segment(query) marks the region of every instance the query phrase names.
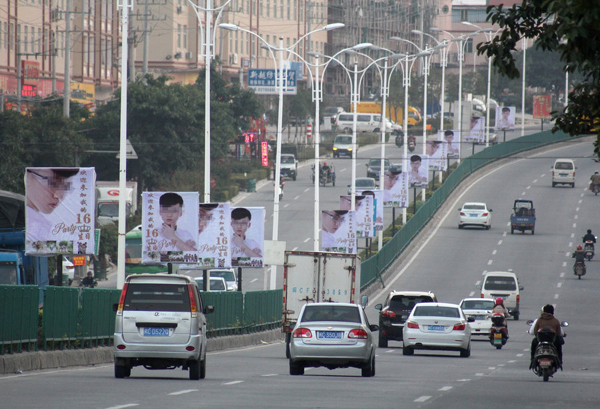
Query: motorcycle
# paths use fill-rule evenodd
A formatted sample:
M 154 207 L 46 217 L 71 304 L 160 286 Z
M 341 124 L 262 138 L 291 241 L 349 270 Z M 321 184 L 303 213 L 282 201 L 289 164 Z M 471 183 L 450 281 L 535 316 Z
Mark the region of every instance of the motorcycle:
M 597 196 L 600 191 L 600 184 L 595 183 L 591 183 L 590 186 L 590 191 L 592 191 Z
M 552 328 L 540 328 L 536 336 L 538 344 L 535 350 L 533 361 L 531 365 L 531 370 L 538 376 L 543 377 L 543 381 L 547 382 L 551 376 L 553 376 L 560 368 L 562 371 L 562 364 L 559 358 L 557 349 L 554 344 L 556 337 L 558 336 Z M 566 321 L 561 323 L 562 328 L 569 325 Z M 534 321 L 528 321 L 530 326 Z
M 508 339 L 506 326 L 504 322 L 505 320 L 504 314 L 500 313 L 492 313 L 491 319 L 492 325 L 490 329 L 490 333 L 489 340 L 492 346 L 496 346 L 496 349 L 501 349 L 503 345 L 505 345 Z
M 574 274 L 578 276 L 578 279 L 581 279 L 582 276 L 586 274 L 586 267 L 583 261 L 576 261 L 573 267 Z
M 590 240 L 584 242 L 584 246 L 585 258 L 589 261 L 593 258 L 594 254 L 594 250 L 595 250 L 594 246 L 594 242 Z
M 79 281 L 79 287 L 92 288 L 94 288 L 98 286 L 98 283 L 96 279 L 94 278 L 92 283 L 90 284 L 85 284 L 83 281 L 83 279 Z
M 416 138 L 413 136 L 409 136 L 407 142 L 407 147 L 410 152 L 412 152 L 415 150 L 416 146 Z

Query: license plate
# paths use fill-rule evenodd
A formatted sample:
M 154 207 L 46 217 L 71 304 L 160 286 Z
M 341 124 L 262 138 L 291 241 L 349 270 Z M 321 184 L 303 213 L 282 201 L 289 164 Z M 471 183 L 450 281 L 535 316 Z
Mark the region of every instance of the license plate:
M 429 331 L 444 331 L 444 328 L 446 327 L 439 325 L 429 325 L 428 328 Z
M 145 327 L 143 329 L 143 334 L 144 336 L 157 337 L 168 337 L 169 335 L 169 328 L 146 327 Z
M 342 339 L 343 333 L 342 331 L 317 331 L 317 339 Z
M 562 177 L 565 177 L 569 175 L 567 174 L 558 174 Z
M 540 367 L 550 367 L 552 365 L 552 361 L 549 359 L 540 359 L 538 362 Z
M 478 214 L 470 214 L 470 217 L 478 217 Z
M 486 315 L 473 315 L 473 318 L 476 320 L 485 320 L 489 317 Z

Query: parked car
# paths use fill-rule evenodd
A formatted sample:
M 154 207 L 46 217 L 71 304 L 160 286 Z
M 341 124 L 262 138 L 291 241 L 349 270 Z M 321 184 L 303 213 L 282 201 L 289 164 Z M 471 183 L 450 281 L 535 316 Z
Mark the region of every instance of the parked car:
M 367 177 L 371 177 L 377 179 L 379 178 L 379 173 L 381 169 L 381 159 L 379 158 L 371 158 L 367 164 L 366 163 L 367 170 L 366 175 Z M 388 169 L 390 165 L 390 160 L 388 159 L 384 159 L 384 171 L 388 170 Z
M 114 342 L 114 372 L 116 378 L 130 377 L 133 366 L 143 366 L 148 369 L 171 369 L 179 367 L 189 371 L 189 378 L 193 380 L 204 379 L 206 374 L 207 326 L 205 315 L 214 311 L 214 307 L 210 305 L 204 306 L 198 287 L 193 279 L 185 275 L 159 273 L 130 275 L 127 279 L 122 291 L 119 303 L 113 306 L 116 312 Z
M 371 377 L 375 375 L 375 354 L 376 348 L 372 333 L 378 330 L 378 326 L 369 324 L 366 314 L 360 305 L 347 303 L 327 303 L 310 303 L 303 306 L 291 336 L 289 367 L 290 375 L 303 375 L 305 367 L 325 367 L 331 369 L 350 367 L 360 368 L 363 377 Z
M 517 276 L 512 270 L 504 272 L 488 272 L 484 277 L 481 286 L 477 287 L 481 289 L 481 298 L 488 298 L 495 299 L 499 297 L 503 298 L 505 307 L 514 318 L 515 320 L 519 320 L 520 292 L 524 289 L 519 283 Z
M 436 350 L 459 351 L 461 357 L 469 357 L 471 350 L 471 327 L 467 324 L 474 321 L 473 317 L 466 318 L 459 305 L 447 303 L 420 303 L 415 306 L 407 319 L 403 329 L 403 355 L 412 355 L 415 349 L 422 350 Z
M 373 190 L 378 189 L 378 185 L 375 179 L 370 177 L 365 177 L 367 178 L 356 178 L 355 181 L 355 187 L 356 191 Z M 348 195 L 352 195 L 351 186 L 352 185 L 348 185 Z
M 492 209 L 488 207 L 486 203 L 480 202 L 466 202 L 459 210 L 459 219 L 458 228 L 462 229 L 466 226 L 480 226 L 490 230 L 492 223 Z
M 374 307 L 380 311 L 379 316 L 379 347 L 384 348 L 388 347 L 388 340 L 403 341 L 403 329 L 405 322 L 413 308 L 416 304 L 430 302 L 438 302 L 434 293 L 430 291 L 391 291 L 388 295 L 384 304 L 378 304 Z
M 492 323 L 490 316 L 492 310 L 495 304 L 495 300 L 490 298 L 465 298 L 459 304 L 466 317 L 473 317 L 474 321 L 469 323 L 471 330 L 471 336 L 489 336 Z

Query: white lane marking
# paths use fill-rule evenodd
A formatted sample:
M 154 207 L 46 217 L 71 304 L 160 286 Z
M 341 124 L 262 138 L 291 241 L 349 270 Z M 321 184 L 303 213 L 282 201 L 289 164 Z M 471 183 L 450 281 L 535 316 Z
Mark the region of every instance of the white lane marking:
M 528 191 L 531 187 L 532 186 L 527 186 L 526 190 L 527 189 Z
M 492 255 L 496 255 L 497 251 L 498 250 L 493 250 Z
M 489 370 L 494 370 L 497 368 L 495 367 L 488 367 Z
M 308 192 L 309 190 L 313 190 L 308 188 L 304 190 L 304 192 Z
M 503 241 L 501 240 L 499 240 L 498 245 L 501 245 Z
M 562 282 L 560 282 L 557 284 L 557 288 L 563 287 L 562 286 Z
M 305 243 L 309 241 L 310 240 L 312 239 L 310 237 L 306 239 L 305 238 L 304 243 Z
M 507 236 L 507 232 L 505 232 L 507 231 L 503 232 L 503 237 L 506 237 Z M 510 222 L 509 223 L 508 221 L 507 226 L 510 226 Z
M 571 248 L 573 244 L 574 243 L 570 242 L 569 243 L 568 247 Z
M 526 192 L 522 192 L 522 195 L 520 196 L 525 196 Z
M 471 379 L 458 379 L 457 382 L 466 382 L 471 381 Z
M 294 247 L 292 250 L 292 251 L 296 251 L 298 248 L 299 247 Z
M 241 383 L 245 382 L 243 380 L 239 380 L 237 381 L 233 381 L 222 383 L 222 385 L 232 385 Z
M 502 367 L 506 365 L 504 364 L 498 364 L 498 367 Z
M 493 263 L 493 260 L 489 260 L 487 264 L 490 265 Z
M 554 297 L 554 299 L 558 299 L 559 298 L 559 294 L 555 294 Z
M 542 174 L 541 177 L 545 177 L 545 174 Z
M 199 390 L 197 389 L 189 389 L 187 390 L 183 390 L 175 392 L 169 393 L 168 394 L 168 395 L 173 396 L 181 395 L 193 392 L 197 392 Z
M 424 402 L 430 399 L 432 397 L 430 396 L 422 396 L 414 400 L 414 402 Z
M 386 350 L 385 353 L 392 353 L 396 351 L 393 350 Z
M 516 354 L 517 357 L 520 357 L 524 355 L 525 354 Z M 529 349 L 525 349 L 524 351 L 529 351 Z
M 296 200 L 300 198 L 302 196 L 299 195 L 297 196 L 292 200 Z
M 286 203 L 283 207 L 285 208 L 289 206 L 289 203 Z
M 471 291 L 469 295 L 469 297 L 473 297 L 475 292 L 473 291 Z
M 477 280 L 476 283 L 476 285 L 480 285 L 481 284 L 481 280 Z
M 564 278 L 565 273 L 563 272 L 562 273 L 561 272 L 559 276 L 561 277 L 559 278 Z
M 538 180 L 536 178 L 533 182 L 533 183 L 537 183 Z
M 562 267 L 566 267 L 567 265 L 566 261 L 565 263 L 564 261 Z
M 442 391 L 447 391 L 452 389 L 454 387 L 452 386 L 445 386 L 437 390 Z
M 258 280 L 258 278 L 254 278 L 256 279 L 252 279 L 251 282 L 252 283 Z
M 584 193 L 581 193 L 580 197 L 583 197 L 584 195 Z M 581 201 L 580 202 L 581 204 Z
M 127 405 L 123 405 L 115 406 L 107 408 L 108 409 L 119 409 L 131 407 L 140 406 L 139 404 L 125 404 Z
M 581 204 L 582 202 L 582 200 L 579 200 L 578 203 Z M 583 197 L 583 194 L 582 195 Z
M 478 376 L 481 377 L 486 375 L 483 373 L 476 373 L 475 376 Z
M 575 214 L 574 219 L 578 219 L 578 215 L 576 215 Z
M 263 375 L 260 376 L 267 377 L 278 376 L 278 374 L 265 374 Z
M 577 213 L 580 209 L 578 206 L 576 209 Z
M 573 223 L 573 228 L 576 228 L 577 224 L 575 223 Z
M 512 363 L 517 362 L 516 360 L 509 360 L 508 363 Z
M 573 238 L 574 238 L 574 232 L 573 234 L 572 232 L 570 237 Z

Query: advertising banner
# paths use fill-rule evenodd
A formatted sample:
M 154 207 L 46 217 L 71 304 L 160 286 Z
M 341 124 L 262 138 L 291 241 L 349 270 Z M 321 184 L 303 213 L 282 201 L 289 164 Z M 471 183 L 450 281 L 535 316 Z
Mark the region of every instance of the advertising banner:
M 199 192 L 144 192 L 142 196 L 143 200 L 142 219 L 142 263 L 170 262 L 175 263 L 198 263 L 198 254 L 197 250 L 199 218 Z
M 408 193 L 409 184 L 408 183 L 408 173 L 403 171 L 391 171 L 389 170 L 384 173 L 383 205 L 385 208 L 395 207 L 404 208 L 408 207 L 409 198 Z M 407 169 L 407 160 L 402 160 L 402 169 Z
M 354 212 L 346 210 L 323 210 L 321 213 L 322 220 L 321 247 L 322 251 L 355 254 L 357 251 L 357 245 L 356 228 L 354 218 Z
M 470 123 L 470 130 L 468 135 L 464 139 L 465 142 L 474 142 L 481 143 L 485 142 L 485 117 L 472 117 Z
M 426 152 L 429 157 L 429 170 L 443 171 L 446 167 L 447 163 L 447 152 L 448 144 L 441 140 L 428 140 L 426 143 Z
M 231 210 L 231 265 L 235 267 L 256 268 L 262 268 L 264 260 L 264 227 L 265 211 L 264 207 L 238 207 Z
M 508 107 L 504 106 L 496 108 L 495 123 L 495 128 L 498 130 L 515 130 L 515 123 L 516 107 Z
M 253 89 L 256 94 L 271 95 L 276 95 L 279 93 L 278 88 L 277 71 L 274 69 L 249 69 L 248 71 L 247 82 L 248 88 Z M 296 95 L 297 91 L 297 71 L 288 69 L 283 71 L 285 76 L 286 76 L 285 85 L 283 92 L 284 95 Z
M 373 223 L 374 228 L 373 237 L 375 236 L 375 232 L 383 229 L 384 200 L 383 199 L 384 195 L 384 191 L 380 189 L 376 190 L 364 190 L 356 191 L 356 195 L 368 195 L 373 197 L 373 210 L 374 208 L 373 217 Z
M 408 171 L 408 182 L 410 187 L 426 187 L 429 182 L 429 159 L 427 155 L 413 155 L 409 157 L 410 167 Z
M 95 181 L 96 177 L 94 168 L 27 168 L 25 175 L 26 201 L 26 253 L 39 255 L 68 254 L 93 254 L 95 246 Z
M 551 118 L 552 96 L 550 95 L 535 95 L 533 98 L 533 119 L 547 119 Z
M 458 130 L 446 130 L 444 131 L 440 131 L 438 135 L 438 140 L 446 142 L 446 153 L 447 157 L 454 158 L 460 158 L 460 153 L 461 139 Z
M 355 195 L 355 216 L 354 214 L 356 233 L 356 237 L 365 238 L 374 236 L 374 211 L 373 196 L 367 195 Z M 352 196 L 348 195 L 342 195 L 340 198 L 340 210 L 351 210 L 351 200 Z
M 227 268 L 231 267 L 231 219 L 230 204 L 226 202 L 224 203 L 201 203 L 199 206 L 198 253 L 198 265 L 202 267 L 213 268 Z

